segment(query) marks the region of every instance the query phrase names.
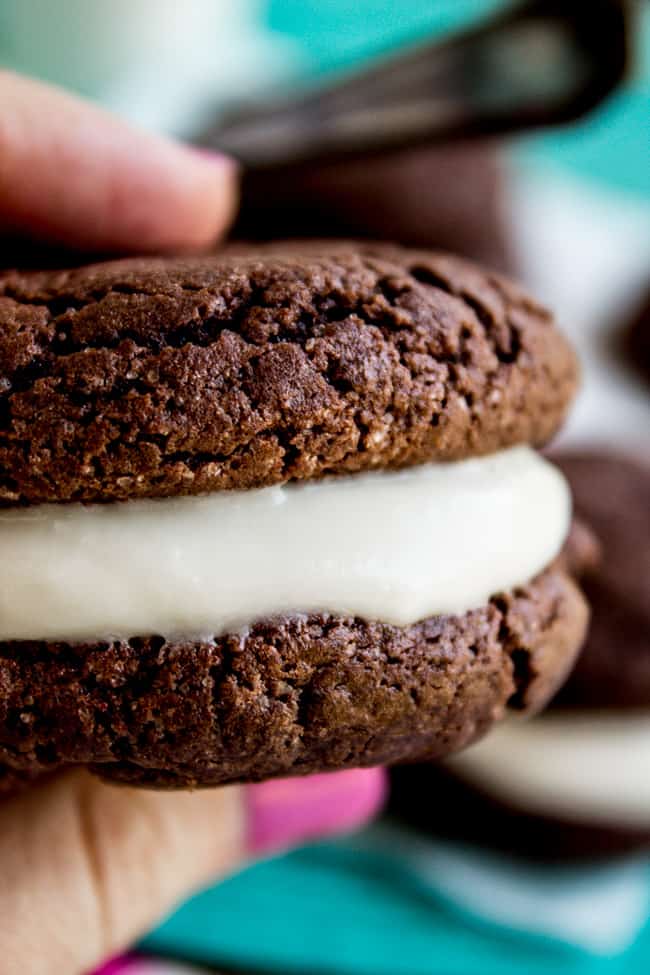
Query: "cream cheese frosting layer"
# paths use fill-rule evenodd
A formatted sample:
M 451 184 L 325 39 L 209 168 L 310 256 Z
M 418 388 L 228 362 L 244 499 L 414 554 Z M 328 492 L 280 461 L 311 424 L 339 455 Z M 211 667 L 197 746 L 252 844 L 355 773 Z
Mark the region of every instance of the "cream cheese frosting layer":
M 205 496 L 92 505 L 48 505 L 0 511 L 0 639 L 79 640 L 157 634 L 166 636 L 217 635 L 242 628 L 260 618 L 283 613 L 318 611 L 406 625 L 433 615 L 461 613 L 484 605 L 492 594 L 529 581 L 557 555 L 569 529 L 570 495 L 562 474 L 528 447 L 516 447 L 487 457 L 244 491 L 220 492 Z
M 506 803 L 534 813 L 580 822 L 623 827 L 650 828 L 650 715 L 635 712 L 623 714 L 612 712 L 576 714 L 548 714 L 530 721 L 509 721 L 496 728 L 483 740 L 446 764 L 466 781 Z

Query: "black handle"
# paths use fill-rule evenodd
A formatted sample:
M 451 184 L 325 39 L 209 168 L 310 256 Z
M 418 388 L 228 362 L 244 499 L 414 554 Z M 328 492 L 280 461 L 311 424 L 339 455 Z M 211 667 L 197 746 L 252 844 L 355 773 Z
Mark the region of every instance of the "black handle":
M 450 39 L 426 43 L 319 89 L 269 103 L 262 103 L 229 113 L 199 140 L 203 144 L 217 147 L 239 159 L 248 169 L 269 171 L 304 164 L 399 149 L 410 146 L 517 131 L 573 120 L 595 106 L 621 81 L 627 65 L 630 7 L 626 0 L 531 0 Z

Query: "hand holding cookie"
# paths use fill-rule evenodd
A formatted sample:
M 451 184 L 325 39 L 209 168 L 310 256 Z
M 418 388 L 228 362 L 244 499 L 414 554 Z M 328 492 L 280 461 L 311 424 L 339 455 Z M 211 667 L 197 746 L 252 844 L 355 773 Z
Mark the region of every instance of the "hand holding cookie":
M 79 771 L 48 778 L 21 792 L 16 788 L 29 783 L 30 774 L 6 772 L 0 779 L 0 791 L 11 793 L 0 803 L 0 861 L 4 870 L 0 893 L 1 971 L 38 975 L 85 972 L 136 938 L 150 923 L 198 885 L 232 869 L 244 859 L 313 836 L 353 826 L 371 814 L 381 802 L 382 778 L 378 771 L 368 770 L 203 792 L 165 794 L 108 785 Z M 160 138 L 137 132 L 101 111 L 46 86 L 0 72 L 0 232 L 90 251 L 188 252 L 202 249 L 222 236 L 236 207 L 236 168 L 228 159 L 200 154 Z M 3 694 L 10 694 L 11 674 L 5 669 L 1 678 Z

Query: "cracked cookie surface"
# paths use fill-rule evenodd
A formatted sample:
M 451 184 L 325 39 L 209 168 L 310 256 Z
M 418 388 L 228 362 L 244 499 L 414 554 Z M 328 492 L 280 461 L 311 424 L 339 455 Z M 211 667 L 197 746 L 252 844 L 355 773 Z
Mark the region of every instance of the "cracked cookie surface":
M 287 480 L 485 454 L 518 443 L 545 444 L 562 422 L 576 385 L 576 362 L 570 347 L 556 330 L 550 315 L 510 282 L 460 259 L 388 246 L 302 242 L 252 250 L 232 248 L 210 258 L 124 260 L 63 271 L 0 274 L 0 505 L 111 500 L 191 494 L 220 489 L 259 487 Z

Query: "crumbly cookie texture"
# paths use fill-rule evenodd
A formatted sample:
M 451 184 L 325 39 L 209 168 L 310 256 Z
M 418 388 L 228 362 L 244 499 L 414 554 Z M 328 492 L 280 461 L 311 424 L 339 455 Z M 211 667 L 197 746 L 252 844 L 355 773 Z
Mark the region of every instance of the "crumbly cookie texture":
M 560 426 L 576 386 L 576 359 L 547 312 L 511 283 L 457 258 L 387 246 L 301 243 L 259 249 L 233 248 L 209 258 L 126 260 L 61 271 L 0 274 L 0 505 L 111 500 L 191 494 L 226 488 L 250 488 L 295 479 L 485 454 L 517 443 L 544 444 Z
M 245 633 L 197 642 L 171 643 L 157 637 L 88 645 L 34 642 L 0 643 L 0 761 L 15 769 L 41 773 L 69 764 L 88 764 L 105 777 L 153 787 L 190 787 L 442 756 L 465 746 L 511 709 L 530 710 L 541 708 L 567 674 L 584 635 L 588 610 L 580 592 L 559 566 L 554 566 L 520 589 L 494 598 L 484 607 L 457 617 L 440 616 L 403 628 L 357 619 L 312 615 L 262 620 Z

